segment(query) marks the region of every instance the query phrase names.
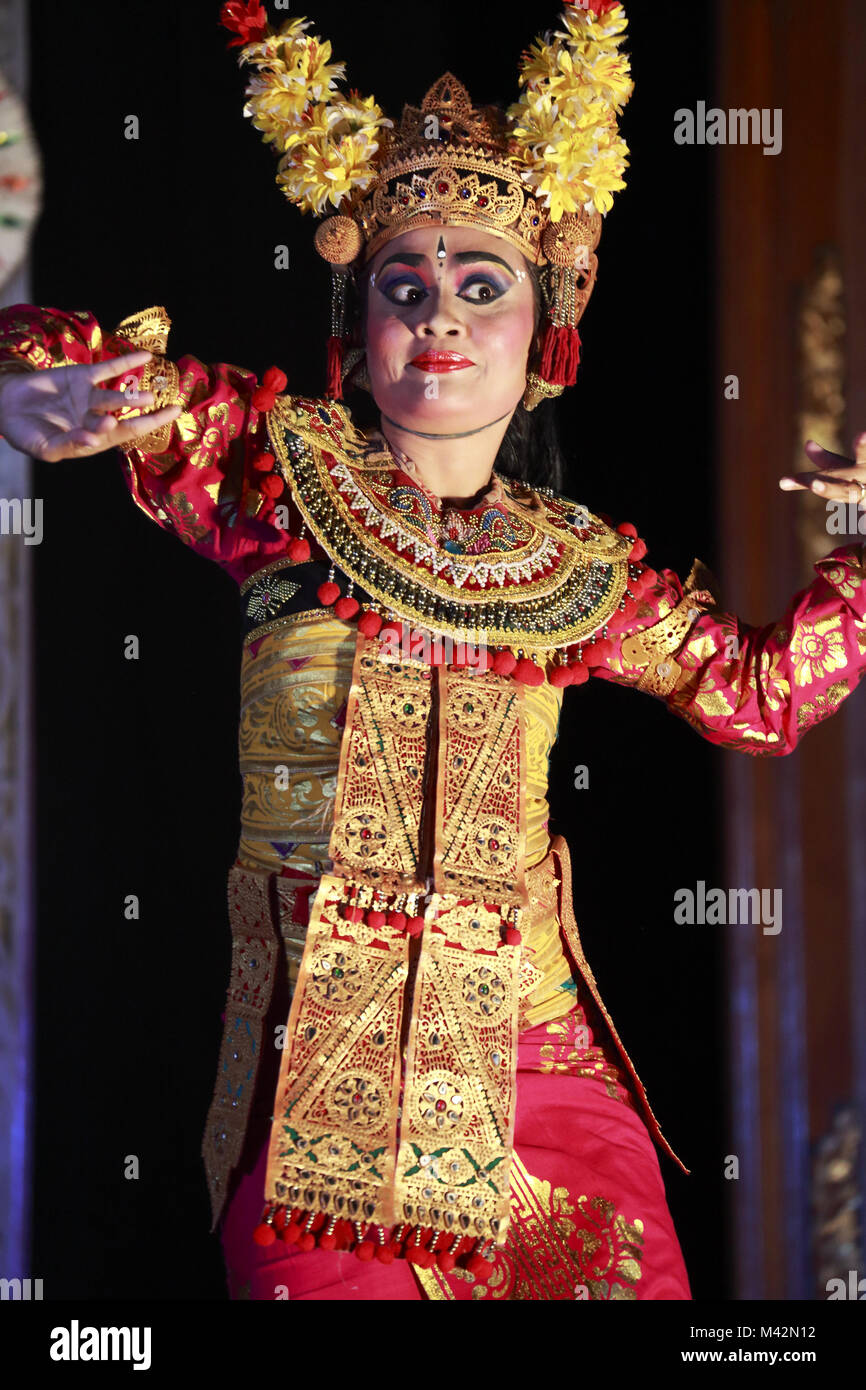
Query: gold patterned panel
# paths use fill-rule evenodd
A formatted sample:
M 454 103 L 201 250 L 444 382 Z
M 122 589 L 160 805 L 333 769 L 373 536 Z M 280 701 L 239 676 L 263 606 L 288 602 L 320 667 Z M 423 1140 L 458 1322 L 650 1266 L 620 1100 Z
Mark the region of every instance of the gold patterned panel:
M 424 886 L 424 869 L 419 865 L 422 815 L 427 765 L 427 733 L 434 702 L 433 668 L 419 662 L 378 659 L 378 641 L 359 634 L 341 750 L 333 828 L 329 850 L 335 873 L 348 877 L 359 876 L 365 882 L 394 892 Z
M 511 1165 L 511 1220 L 505 1249 L 495 1252 L 491 1274 L 479 1278 L 460 1268 L 445 1276 L 435 1265 L 426 1271 L 413 1265 L 413 1271 L 428 1299 L 456 1299 L 461 1284 L 471 1286 L 471 1300 L 574 1301 L 582 1295 L 590 1301 L 635 1301 L 638 1296 L 644 1240 L 644 1221 L 638 1216 L 627 1217 L 605 1196 L 582 1194 L 575 1199 L 563 1185 L 558 1187 L 530 1173 L 516 1152 Z
M 523 688 L 519 683 L 487 673 L 483 678 L 442 667 L 438 668 L 441 711 L 436 789 L 434 885 L 440 893 L 460 893 L 504 903 L 526 905 L 528 901 L 525 879 L 525 725 L 523 715 Z
M 399 1049 L 405 987 L 408 971 L 408 937 L 383 925 L 375 937 L 340 917 L 346 884 L 328 873 L 322 879 L 311 913 L 304 956 L 291 1008 L 278 1085 L 266 1176 L 265 1200 L 362 1221 L 393 1223 L 393 1185 L 400 1073 Z
M 493 953 L 451 946 L 436 927 L 427 927 L 416 979 L 411 1015 L 397 1169 L 395 1205 L 399 1219 L 476 1237 L 504 1239 L 509 1219 L 509 1164 L 515 1119 L 517 1034 L 516 1013 L 520 948 L 503 946 Z
M 240 1156 L 262 1050 L 264 1019 L 272 996 L 280 938 L 274 927 L 269 899 L 269 875 L 251 872 L 234 865 L 228 877 L 228 905 L 232 936 L 232 957 L 230 981 L 216 1085 L 205 1128 L 202 1150 L 212 1207 L 212 1230 L 216 1224 L 226 1196 L 229 1175 Z

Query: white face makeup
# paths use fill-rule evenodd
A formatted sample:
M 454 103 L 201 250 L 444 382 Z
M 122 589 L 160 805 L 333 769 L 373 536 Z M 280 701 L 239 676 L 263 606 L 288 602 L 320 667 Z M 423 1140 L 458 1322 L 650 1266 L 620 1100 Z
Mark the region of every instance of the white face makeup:
M 369 270 L 366 326 L 367 368 L 374 398 L 383 415 L 414 431 L 455 434 L 480 428 L 512 412 L 525 389 L 527 360 L 533 337 L 535 309 L 532 285 L 520 252 L 506 240 L 471 227 L 426 226 L 403 234 L 380 248 Z

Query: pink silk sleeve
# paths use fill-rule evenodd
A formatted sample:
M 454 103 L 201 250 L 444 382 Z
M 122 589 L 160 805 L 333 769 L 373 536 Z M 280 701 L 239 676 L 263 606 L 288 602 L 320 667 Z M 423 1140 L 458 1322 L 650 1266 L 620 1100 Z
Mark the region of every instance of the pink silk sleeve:
M 284 551 L 291 528 L 279 531 L 259 515 L 267 504 L 259 487 L 262 475 L 251 466 L 255 455 L 268 449 L 265 415 L 254 408 L 251 399 L 258 383 L 254 373 L 224 362 L 208 366 L 189 354 L 174 362 L 165 356 L 170 320 L 162 307 L 147 309 L 124 320 L 106 337 L 92 313 L 18 304 L 0 311 L 0 368 L 11 362 L 37 369 L 103 361 L 144 347 L 155 354 L 149 361 L 104 384 L 107 389 L 136 388 L 154 392 L 155 401 L 144 408 L 149 412 L 179 402 L 184 411 L 173 421 L 120 447 L 125 479 L 135 502 L 146 515 L 199 553 L 224 567 L 238 581 Z M 140 411 L 133 406 L 118 412 L 118 419 L 134 418 Z
M 636 686 L 664 700 L 668 708 L 714 744 L 755 755 L 776 756 L 792 753 L 805 731 L 832 715 L 858 684 L 866 669 L 866 545 L 854 543 L 839 547 L 815 564 L 816 579 L 793 596 L 780 620 L 760 627 L 750 626 L 716 605 L 713 591 L 697 587 L 704 569 L 697 560 L 685 586 L 673 570 L 659 571 L 656 583 L 641 596 L 636 615 L 613 640 L 614 650 L 592 674 L 623 684 Z

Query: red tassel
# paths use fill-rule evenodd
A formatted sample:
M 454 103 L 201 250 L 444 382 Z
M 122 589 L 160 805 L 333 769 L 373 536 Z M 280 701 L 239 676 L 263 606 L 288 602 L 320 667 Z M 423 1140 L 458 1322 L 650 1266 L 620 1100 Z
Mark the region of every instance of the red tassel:
M 408 918 L 405 929 L 407 934 L 411 937 L 417 937 L 423 932 L 424 924 L 424 916 L 415 916 Z
M 521 933 L 517 928 L 509 927 L 505 933 L 505 941 L 508 946 L 520 946 L 522 939 Z
M 586 665 L 582 662 L 575 661 L 569 663 L 569 669 L 572 674 L 571 684 L 576 686 L 585 683 L 589 677 L 589 671 Z
M 366 920 L 368 925 L 374 929 L 379 929 L 385 924 L 386 918 L 385 913 L 377 909 L 368 911 Z
M 342 372 L 344 345 L 342 338 L 332 336 L 327 339 L 327 378 L 326 395 L 330 398 L 336 400 L 343 400 L 342 381 Z
M 647 547 L 643 539 L 638 538 L 629 553 L 629 559 L 632 561 L 638 561 L 642 559 L 647 552 Z
M 387 921 L 388 925 L 396 930 L 401 931 L 405 929 L 407 922 L 407 918 L 405 913 L 401 911 L 390 911 L 387 915 Z
M 342 596 L 334 605 L 335 616 L 342 620 L 348 619 L 354 616 L 358 611 L 360 606 L 358 600 L 351 596 Z
M 368 1239 L 364 1239 L 357 1247 L 355 1251 L 356 1257 L 363 1262 L 369 1262 L 374 1258 L 376 1251 L 374 1243 Z
M 570 669 L 567 665 L 562 664 L 553 667 L 550 672 L 548 678 L 550 685 L 556 688 L 564 688 L 568 686 L 572 683 L 572 679 Z
M 273 1243 L 276 1239 L 276 1233 L 271 1225 L 263 1222 L 255 1228 L 253 1235 L 253 1239 L 258 1246 L 267 1246 Z
M 394 1246 L 390 1245 L 380 1245 L 376 1250 L 376 1259 L 383 1264 L 386 1265 L 393 1263 L 395 1256 Z
M 575 383 L 580 359 L 581 340 L 577 329 L 568 325 L 557 327 L 549 323 L 544 335 L 539 376 L 552 385 L 568 386 Z
M 454 1254 L 449 1251 L 442 1251 L 436 1257 L 436 1262 L 439 1269 L 442 1273 L 449 1273 L 454 1269 L 456 1262 L 456 1258 Z
M 288 558 L 294 563 L 302 563 L 309 560 L 311 552 L 309 543 L 305 538 L 299 537 L 291 540 L 287 548 Z
M 266 452 L 262 452 L 255 455 L 252 460 L 252 468 L 258 471 L 269 471 L 273 470 L 275 463 L 275 459 L 273 455 Z
M 637 530 L 633 523 L 627 522 L 623 522 L 616 526 L 617 533 L 636 539 L 638 535 Z
M 328 607 L 332 605 L 340 595 L 340 590 L 338 585 L 332 581 L 325 581 L 317 588 L 317 596 L 320 602 L 323 606 Z

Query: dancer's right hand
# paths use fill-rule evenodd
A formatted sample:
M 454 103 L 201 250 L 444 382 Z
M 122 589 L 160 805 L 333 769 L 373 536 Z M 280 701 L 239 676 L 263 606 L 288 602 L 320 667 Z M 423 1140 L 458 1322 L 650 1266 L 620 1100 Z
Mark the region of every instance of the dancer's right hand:
M 126 375 L 133 368 L 141 367 L 153 354 L 147 350 L 138 350 L 103 362 L 69 365 L 0 376 L 0 432 L 14 448 L 33 457 L 48 461 L 89 456 L 131 441 L 178 417 L 182 409 L 179 403 L 120 422 L 111 412 L 132 405 L 140 409 L 153 403 L 153 393 L 103 389 L 96 384 Z

